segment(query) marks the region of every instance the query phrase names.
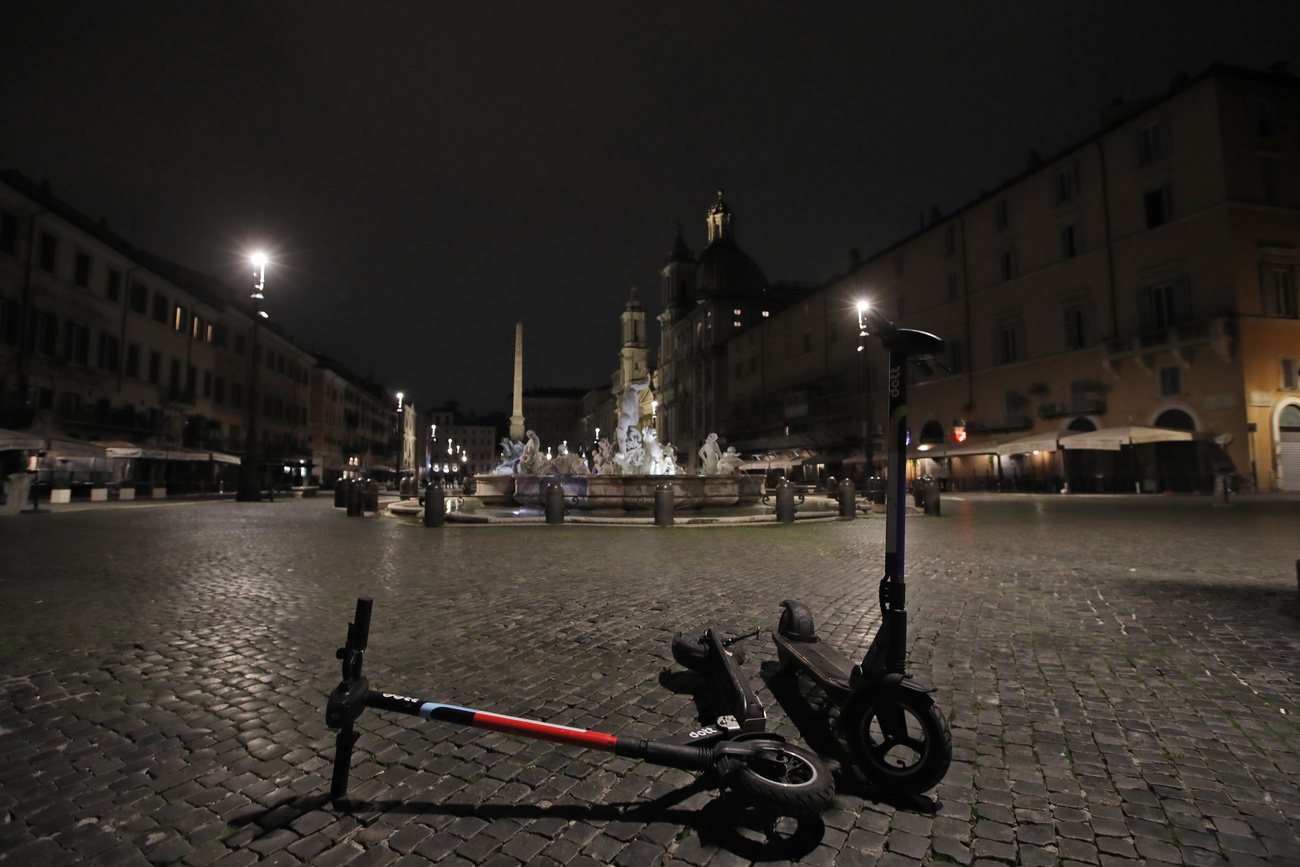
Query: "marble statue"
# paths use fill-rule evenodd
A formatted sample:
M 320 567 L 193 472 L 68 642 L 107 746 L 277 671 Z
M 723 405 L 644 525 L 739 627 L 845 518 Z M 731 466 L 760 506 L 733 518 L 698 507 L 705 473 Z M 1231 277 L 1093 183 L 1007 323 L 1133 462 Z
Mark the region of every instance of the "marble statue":
M 651 474 L 664 474 L 664 453 L 662 447 L 657 439 L 657 434 L 653 427 L 648 426 L 642 429 L 644 447 L 646 454 L 646 461 L 642 471 Z
M 630 429 L 634 429 L 639 419 L 639 409 L 640 393 L 650 386 L 648 382 L 638 382 L 623 387 L 618 395 L 619 409 L 619 418 L 615 429 L 620 451 L 624 451 L 626 447 L 626 434 Z
M 682 473 L 681 468 L 677 465 L 675 456 L 676 450 L 672 443 L 667 443 L 662 446 L 664 455 L 663 466 L 660 473 L 666 475 L 678 475 Z
M 623 448 L 613 458 L 620 474 L 635 474 L 643 471 L 643 466 L 646 456 L 641 433 L 635 426 L 629 426 L 623 434 Z
M 608 439 L 602 438 L 597 441 L 595 451 L 592 456 L 592 472 L 597 475 L 618 473 L 613 460 L 613 448 L 611 443 Z
M 701 461 L 699 475 L 719 475 L 719 463 L 721 452 L 717 443 L 718 438 L 716 433 L 710 433 L 698 453 Z
M 526 431 L 526 441 L 519 460 L 518 472 L 522 474 L 539 474 L 544 467 L 545 461 L 540 452 L 540 443 L 536 432 L 530 429 Z
M 502 437 L 500 441 L 501 449 L 501 458 L 499 463 L 491 472 L 495 475 L 510 475 L 516 472 L 524 447 L 524 443 L 513 441 L 507 437 Z
M 734 446 L 728 446 L 727 451 L 718 459 L 718 475 L 737 475 L 741 473 L 740 466 L 743 459 L 737 452 Z
M 575 476 L 585 476 L 590 474 L 585 460 L 582 456 L 568 452 L 567 441 L 561 443 L 554 458 L 546 462 L 541 474 L 548 475 Z

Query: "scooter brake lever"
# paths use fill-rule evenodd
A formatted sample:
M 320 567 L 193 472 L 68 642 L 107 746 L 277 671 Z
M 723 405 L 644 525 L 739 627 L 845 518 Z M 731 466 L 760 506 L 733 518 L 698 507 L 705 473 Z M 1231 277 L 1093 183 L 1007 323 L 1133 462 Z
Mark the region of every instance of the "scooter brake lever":
M 731 638 L 725 639 L 721 642 L 724 647 L 728 647 L 737 642 L 760 635 L 767 627 L 759 627 L 752 631 L 744 634 L 735 636 Z

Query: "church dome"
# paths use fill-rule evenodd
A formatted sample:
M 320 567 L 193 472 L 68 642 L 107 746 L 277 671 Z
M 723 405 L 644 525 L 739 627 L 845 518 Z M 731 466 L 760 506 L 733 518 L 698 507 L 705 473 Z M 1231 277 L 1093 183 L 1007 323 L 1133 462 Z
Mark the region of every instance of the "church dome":
M 729 236 L 715 239 L 701 254 L 696 267 L 696 300 L 701 301 L 713 298 L 752 297 L 766 295 L 769 284 L 760 267 Z

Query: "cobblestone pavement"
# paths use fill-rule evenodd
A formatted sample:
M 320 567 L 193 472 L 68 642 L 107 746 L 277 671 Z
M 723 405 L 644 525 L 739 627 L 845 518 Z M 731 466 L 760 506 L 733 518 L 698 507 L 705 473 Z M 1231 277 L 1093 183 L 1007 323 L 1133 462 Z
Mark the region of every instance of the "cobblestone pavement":
M 339 679 L 335 654 L 359 594 L 376 599 L 366 670 L 375 688 L 621 734 L 676 734 L 699 720 L 694 680 L 671 662 L 671 634 L 712 624 L 731 634 L 774 622 L 782 598 L 801 598 L 817 615 L 819 632 L 860 654 L 879 619 L 874 595 L 882 558 L 883 519 L 722 528 L 456 527 L 433 529 L 392 517 L 349 520 L 326 499 L 70 512 L 0 518 L 0 864 L 370 865 L 738 865 L 757 861 L 817 864 L 1300 864 L 1300 621 L 1294 560 L 1300 556 L 1300 503 L 1263 500 L 1219 508 L 1203 498 L 948 496 L 944 516 L 908 522 L 912 671 L 931 684 L 952 728 L 956 758 L 931 810 L 883 800 L 842 773 L 834 807 L 820 820 L 769 828 L 727 808 L 691 774 L 596 753 L 369 711 L 360 719 L 349 810 L 335 810 L 325 799 L 334 740 L 323 719 L 324 695 Z M 749 641 L 746 667 L 778 731 L 832 751 L 816 690 L 763 677 L 774 652 L 767 635 Z

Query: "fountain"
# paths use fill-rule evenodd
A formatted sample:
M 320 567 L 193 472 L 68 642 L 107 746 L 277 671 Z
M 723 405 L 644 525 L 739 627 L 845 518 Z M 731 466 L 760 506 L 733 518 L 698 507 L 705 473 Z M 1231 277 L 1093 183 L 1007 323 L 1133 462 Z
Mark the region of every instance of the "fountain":
M 620 411 L 615 443 L 605 438 L 598 440 L 590 468 L 582 457 L 568 452 L 566 443 L 561 445 L 555 458 L 547 459 L 533 430 L 527 431 L 523 444 L 502 437 L 502 461 L 491 474 L 476 475 L 477 495 L 485 505 L 503 506 L 514 504 L 533 507 L 543 506 L 547 485 L 560 483 L 567 506 L 582 510 L 653 510 L 656 485 L 671 482 L 675 509 L 697 509 L 755 504 L 763 497 L 764 477 L 744 475 L 740 470 L 741 459 L 732 446 L 722 453 L 715 434 L 710 434 L 700 451 L 701 473 L 685 474 L 676 463 L 676 449 L 671 443 L 659 444 L 654 426 L 639 427 L 638 397 L 645 384 L 637 383 L 623 389 L 619 401 Z

